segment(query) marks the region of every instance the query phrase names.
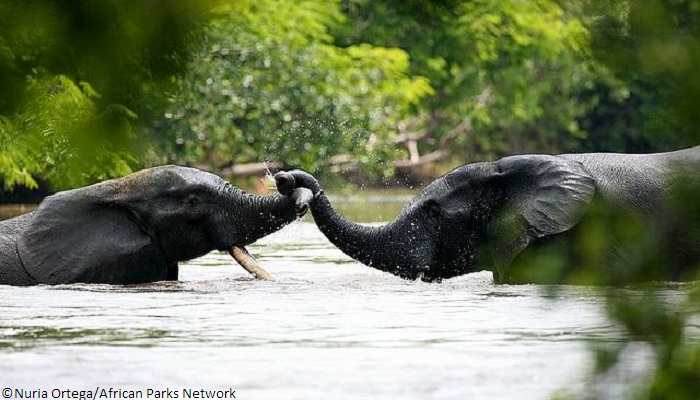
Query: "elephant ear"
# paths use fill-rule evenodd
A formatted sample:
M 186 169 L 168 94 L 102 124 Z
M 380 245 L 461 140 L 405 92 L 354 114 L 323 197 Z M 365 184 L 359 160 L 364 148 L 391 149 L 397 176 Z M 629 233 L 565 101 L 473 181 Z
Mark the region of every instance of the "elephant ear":
M 501 187 L 504 198 L 504 207 L 488 228 L 492 253 L 497 264 L 509 264 L 529 244 L 536 239 L 564 232 L 576 225 L 584 214 L 586 207 L 591 201 L 595 192 L 595 180 L 579 162 L 554 156 L 535 155 L 531 156 L 516 156 L 504 158 L 496 162 L 496 167 L 501 178 Z
M 162 280 L 166 278 L 167 264 L 159 248 L 141 227 L 125 205 L 104 201 L 92 186 L 59 193 L 45 199 L 35 213 L 33 220 L 23 232 L 18 241 L 18 251 L 27 273 L 43 284 L 87 283 L 100 283 L 123 284 Z

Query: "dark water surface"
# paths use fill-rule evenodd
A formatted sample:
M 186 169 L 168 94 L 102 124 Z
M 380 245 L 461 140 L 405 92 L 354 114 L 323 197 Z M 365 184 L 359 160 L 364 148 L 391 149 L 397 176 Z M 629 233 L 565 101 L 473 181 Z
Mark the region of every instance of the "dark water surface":
M 371 269 L 350 260 L 328 242 L 311 223 L 301 221 L 249 248 L 264 267 L 278 278 L 278 282 L 254 282 L 227 254 L 213 253 L 181 266 L 180 282 L 128 286 L 84 285 L 19 288 L 0 285 L 0 388 L 93 390 L 99 388 L 144 389 L 177 389 L 200 389 L 234 388 L 237 399 L 545 399 L 559 389 L 577 389 L 592 363 L 587 346 L 592 343 L 627 340 L 619 328 L 604 318 L 604 296 L 598 289 L 582 287 L 563 287 L 554 295 L 539 285 L 493 286 L 490 273 L 477 273 L 434 284 L 406 281 Z M 363 201 L 358 208 L 395 207 L 405 200 L 401 197 L 394 205 Z

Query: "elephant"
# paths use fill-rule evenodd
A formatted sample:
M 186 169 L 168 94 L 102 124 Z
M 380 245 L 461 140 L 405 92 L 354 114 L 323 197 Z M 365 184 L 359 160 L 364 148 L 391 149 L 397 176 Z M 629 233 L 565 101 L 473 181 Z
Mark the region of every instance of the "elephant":
M 72 190 L 59 192 L 44 199 L 35 211 L 0 222 L 0 284 L 20 286 L 81 283 L 132 284 L 178 279 L 178 262 L 195 258 L 214 250 L 229 250 L 243 264 L 249 256 L 244 247 L 296 220 L 305 214 L 312 196 L 310 190 L 302 188 L 291 191 L 286 195 L 256 196 L 234 187 L 217 175 L 188 167 L 168 165 L 139 171 L 123 177 Z
M 652 221 L 663 222 L 670 215 L 664 211 L 674 200 L 676 182 L 700 186 L 700 146 L 672 152 L 651 154 L 594 153 L 584 154 L 541 155 L 536 154 L 508 156 L 495 161 L 470 163 L 457 168 L 430 183 L 420 194 L 407 204 L 395 220 L 382 226 L 365 226 L 350 222 L 336 212 L 315 177 L 301 170 L 278 173 L 275 177 L 279 193 L 289 193 L 299 187 L 309 188 L 315 195 L 309 206 L 315 222 L 330 242 L 352 258 L 372 267 L 409 279 L 436 281 L 486 269 L 493 272 L 495 282 L 508 283 L 536 282 L 540 278 L 519 274 L 515 266 L 528 254 L 548 243 L 573 242 L 585 218 L 591 216 L 596 203 L 612 207 L 612 215 L 634 215 L 649 223 L 648 229 L 657 229 Z M 698 262 L 700 243 L 669 239 L 669 243 L 685 244 L 685 262 Z M 697 232 L 699 221 L 683 222 L 683 215 L 676 219 Z M 670 279 L 680 278 L 683 271 L 678 270 Z

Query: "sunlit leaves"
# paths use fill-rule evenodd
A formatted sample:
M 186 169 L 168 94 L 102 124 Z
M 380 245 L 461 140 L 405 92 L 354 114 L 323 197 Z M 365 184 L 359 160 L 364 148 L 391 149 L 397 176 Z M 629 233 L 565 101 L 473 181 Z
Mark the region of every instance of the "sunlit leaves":
M 0 115 L 3 119 L 0 150 L 0 179 L 6 190 L 17 184 L 34 187 L 36 177 L 49 180 L 55 189 L 71 187 L 130 172 L 132 166 L 139 165 L 136 137 L 137 114 L 143 119 L 158 105 L 150 99 L 146 105 L 142 88 L 166 85 L 170 78 L 182 68 L 190 53 L 188 45 L 192 34 L 218 0 L 159 0 L 155 1 L 93 0 L 70 1 L 34 0 L 20 1 L 0 0 Z
M 572 148 L 585 136 L 576 120 L 593 105 L 589 100 L 576 95 L 599 78 L 593 70 L 595 62 L 588 55 L 589 33 L 576 14 L 569 14 L 554 0 L 521 1 L 517 0 L 499 1 L 488 0 L 432 2 L 413 1 L 345 0 L 343 4 L 348 16 L 348 23 L 335 28 L 339 41 L 347 45 L 364 42 L 376 45 L 401 47 L 410 54 L 410 70 L 414 75 L 425 76 L 434 89 L 433 94 L 424 98 L 406 123 L 416 130 L 424 130 L 432 124 L 431 140 L 421 143 L 423 152 L 432 151 L 452 135 L 455 163 L 475 158 L 486 158 L 506 153 L 549 150 L 554 151 Z M 454 136 L 454 128 L 466 123 L 471 128 Z
M 190 73 L 177 81 L 178 90 L 171 95 L 172 106 L 154 127 L 157 136 L 166 138 L 167 158 L 172 161 L 221 165 L 229 162 L 242 163 L 269 160 L 313 170 L 327 164 L 331 156 L 348 153 L 369 161 L 364 166 L 369 170 L 383 171 L 382 160 L 394 159 L 394 149 L 387 145 L 395 131 L 395 123 L 433 90 L 425 78 L 408 76 L 409 57 L 403 50 L 362 44 L 342 48 L 335 45 L 328 29 L 344 20 L 337 2 L 263 0 L 232 4 L 221 8 L 221 16 L 209 26 L 202 48 L 193 60 Z

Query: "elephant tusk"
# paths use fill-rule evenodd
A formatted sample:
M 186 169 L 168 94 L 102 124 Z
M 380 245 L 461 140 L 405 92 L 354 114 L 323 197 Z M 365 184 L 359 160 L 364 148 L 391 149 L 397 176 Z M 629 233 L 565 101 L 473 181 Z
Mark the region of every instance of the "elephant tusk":
M 256 279 L 270 281 L 276 281 L 276 279 L 259 265 L 258 261 L 249 253 L 245 247 L 232 246 L 229 252 L 234 259 L 247 271 Z

